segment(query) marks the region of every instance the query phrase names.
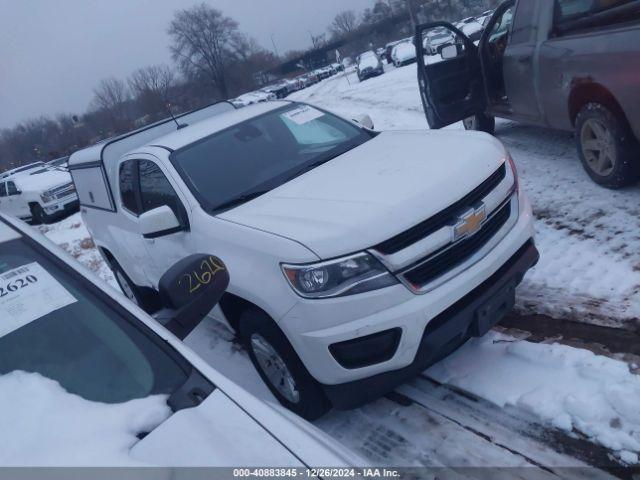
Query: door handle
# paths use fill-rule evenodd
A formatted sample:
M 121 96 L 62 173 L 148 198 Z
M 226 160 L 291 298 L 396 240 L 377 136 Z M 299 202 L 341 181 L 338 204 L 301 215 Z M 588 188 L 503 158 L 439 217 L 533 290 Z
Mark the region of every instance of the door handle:
M 530 62 L 532 57 L 529 55 L 525 56 L 522 56 L 517 58 L 518 63 L 525 64 L 529 63 Z

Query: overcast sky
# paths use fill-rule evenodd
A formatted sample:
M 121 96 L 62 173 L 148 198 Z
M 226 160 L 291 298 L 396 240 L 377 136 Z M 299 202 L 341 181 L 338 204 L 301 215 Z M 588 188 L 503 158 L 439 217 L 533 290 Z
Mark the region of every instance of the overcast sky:
M 92 98 L 92 89 L 101 78 L 112 76 L 124 78 L 138 67 L 170 61 L 167 27 L 176 10 L 198 3 L 203 0 L 0 0 L 0 128 L 10 127 L 27 118 L 64 112 L 82 113 Z M 273 50 L 272 33 L 279 52 L 311 45 L 309 31 L 316 34 L 324 31 L 338 11 L 350 8 L 358 12 L 373 4 L 373 0 L 204 0 L 239 22 L 242 31 L 254 37 L 264 47 Z

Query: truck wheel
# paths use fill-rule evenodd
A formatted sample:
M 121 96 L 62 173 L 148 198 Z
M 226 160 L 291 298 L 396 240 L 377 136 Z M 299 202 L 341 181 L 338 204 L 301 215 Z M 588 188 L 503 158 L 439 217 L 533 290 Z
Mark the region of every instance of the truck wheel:
M 480 131 L 488 133 L 492 135 L 495 133 L 495 118 L 491 116 L 481 113 L 467 118 L 463 120 L 463 125 L 466 130 L 473 130 Z
M 114 274 L 114 276 L 124 295 L 135 304 L 150 314 L 154 313 L 160 309 L 160 301 L 157 293 L 152 293 L 150 289 L 144 289 L 135 285 L 116 261 L 112 260 L 111 268 Z
M 602 105 L 597 103 L 588 103 L 578 114 L 576 118 L 576 137 L 578 153 L 585 169 L 594 182 L 608 188 L 618 188 L 632 184 L 638 180 L 640 172 L 640 162 L 637 157 L 638 147 L 633 136 L 624 122 L 619 120 L 612 112 Z
M 49 223 L 49 218 L 42 207 L 39 204 L 35 203 L 30 205 L 30 208 L 32 216 L 32 225 L 38 225 L 45 224 Z
M 307 420 L 314 420 L 325 414 L 330 408 L 330 404 L 320 385 L 308 372 L 285 336 L 265 313 L 257 309 L 249 309 L 242 313 L 239 324 L 239 328 L 243 343 L 248 352 L 252 362 L 265 384 L 282 405 Z

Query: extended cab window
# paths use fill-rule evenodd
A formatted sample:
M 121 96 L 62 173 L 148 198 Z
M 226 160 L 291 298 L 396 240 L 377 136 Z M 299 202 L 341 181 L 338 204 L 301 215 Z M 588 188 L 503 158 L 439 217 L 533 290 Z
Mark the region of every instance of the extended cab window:
M 170 207 L 182 224 L 186 221 L 186 214 L 181 202 L 174 189 L 157 164 L 147 160 L 141 160 L 138 162 L 139 168 L 139 177 L 140 191 L 142 206 L 142 211 L 146 212 L 165 205 Z
M 14 182 L 7 182 L 7 189 L 8 195 L 16 195 L 18 194 L 18 190 Z
M 529 0 L 520 0 L 517 5 L 510 38 L 509 43 L 514 44 L 526 43 L 532 40 L 531 39 L 533 29 L 533 19 L 535 14 L 536 2 Z
M 136 174 L 136 160 L 129 160 L 124 162 L 120 165 L 119 176 L 119 186 L 122 205 L 133 214 L 138 215 L 141 213 L 138 206 L 135 193 Z
M 560 25 L 598 13 L 629 3 L 636 0 L 556 0 L 555 24 Z
M 181 356 L 162 341 L 149 329 L 123 309 L 109 302 L 80 275 L 23 239 L 17 239 L 2 243 L 0 251 L 0 375 L 15 371 L 35 372 L 56 381 L 67 391 L 92 401 L 119 403 L 156 394 L 170 395 L 178 390 L 187 380 L 191 367 Z M 7 316 L 7 309 L 13 313 Z
M 275 188 L 303 173 L 335 158 L 369 140 L 372 134 L 338 117 L 306 105 L 292 104 L 268 112 L 235 125 L 173 152 L 170 157 L 173 164 L 194 195 L 206 210 L 214 212 L 229 208 Z

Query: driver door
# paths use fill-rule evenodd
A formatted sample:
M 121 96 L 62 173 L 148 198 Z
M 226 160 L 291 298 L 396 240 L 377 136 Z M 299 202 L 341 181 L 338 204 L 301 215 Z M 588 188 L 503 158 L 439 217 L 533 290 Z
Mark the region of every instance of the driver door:
M 435 22 L 417 25 L 414 42 L 416 46 L 419 87 L 424 110 L 430 128 L 438 129 L 484 111 L 486 104 L 481 66 L 477 47 L 468 37 L 452 24 L 445 22 Z M 435 49 L 431 48 L 434 54 L 427 54 L 427 45 L 435 32 L 439 36 L 449 33 L 450 39 L 439 42 Z

